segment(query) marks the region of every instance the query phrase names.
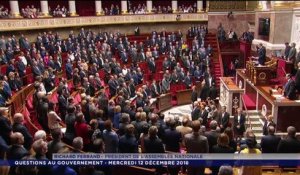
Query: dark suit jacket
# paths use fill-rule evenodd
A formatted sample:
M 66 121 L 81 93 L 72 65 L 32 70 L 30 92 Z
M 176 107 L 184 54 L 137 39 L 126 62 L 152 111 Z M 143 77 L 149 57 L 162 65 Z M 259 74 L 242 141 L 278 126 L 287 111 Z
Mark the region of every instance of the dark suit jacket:
M 120 136 L 119 145 L 119 152 L 122 153 L 138 153 L 138 144 L 135 136 L 133 135 L 131 136 L 126 134 L 121 137 Z
M 9 135 L 12 130 L 11 124 L 10 123 L 8 119 L 2 116 L 0 116 L 0 136 L 2 136 L 2 137 L 6 142 L 8 145 L 10 142 L 10 140 Z
M 293 100 L 297 99 L 296 98 L 296 85 L 294 80 L 289 80 L 286 85 L 285 88 L 284 92 L 284 96 L 288 97 L 288 99 Z
M 146 153 L 163 153 L 165 152 L 164 148 L 163 143 L 158 137 L 154 138 L 147 137 L 146 139 L 145 137 L 144 144 Z
M 295 77 L 295 84 L 296 88 L 298 91 L 299 94 L 300 90 L 300 69 L 298 69 L 296 74 Z
M 270 126 L 274 126 L 274 128 L 276 128 L 276 124 L 272 121 L 272 122 L 268 124 L 267 119 L 264 123 L 263 128 L 263 135 L 268 135 L 268 127 Z
M 277 148 L 279 143 L 281 139 L 280 137 L 273 135 L 266 135 L 261 138 L 261 143 L 260 143 L 261 145 L 262 153 L 277 153 Z
M 182 137 L 181 133 L 174 129 L 166 129 L 164 133 L 164 140 L 163 138 L 164 143 L 166 146 L 166 150 L 168 151 L 175 152 L 179 152 L 180 150 L 180 143 L 182 139 Z
M 200 116 L 200 112 L 201 112 L 199 108 L 198 107 L 194 110 L 193 110 L 191 114 L 193 122 L 195 120 L 199 120 L 198 119 Z
M 220 125 L 224 125 L 223 126 L 224 129 L 228 127 L 229 121 L 229 117 L 230 117 L 228 112 L 225 112 L 224 117 L 222 113 L 220 113 Z
M 282 139 L 279 143 L 277 151 L 279 153 L 300 153 L 300 142 L 297 138 L 293 137 L 289 137 L 285 139 Z
M 192 91 L 191 99 L 193 103 L 194 102 L 197 101 L 198 95 L 196 91 Z
M 206 132 L 205 131 L 205 135 L 207 138 L 209 146 L 209 150 L 210 154 L 213 150 L 213 148 L 212 150 L 213 146 L 217 145 L 217 140 L 219 136 L 219 133 L 217 131 L 213 130 L 210 131 Z
M 266 51 L 265 47 L 262 47 L 262 48 L 258 50 L 258 58 L 259 56 L 258 60 L 259 64 L 264 65 L 266 60 Z
M 208 115 L 208 111 L 204 109 L 205 110 L 200 112 L 200 116 L 203 120 L 202 125 L 206 126 L 207 122 Z
M 245 132 L 245 126 L 246 118 L 244 114 L 241 114 L 240 119 L 240 121 L 238 121 L 238 117 L 236 114 L 234 117 L 234 128 L 236 132 L 240 135 L 244 134 L 242 133 Z M 240 127 L 238 130 L 237 126 L 240 125 Z
M 23 158 L 25 156 L 29 154 L 28 152 L 23 146 L 19 145 L 11 145 L 7 151 L 6 155 L 8 160 L 19 160 Z
M 22 134 L 24 137 L 24 147 L 28 150 L 30 149 L 32 142 L 32 137 L 28 130 L 24 125 L 16 123 L 14 123 L 12 127 L 13 128 L 13 132 L 18 132 L 22 133 Z

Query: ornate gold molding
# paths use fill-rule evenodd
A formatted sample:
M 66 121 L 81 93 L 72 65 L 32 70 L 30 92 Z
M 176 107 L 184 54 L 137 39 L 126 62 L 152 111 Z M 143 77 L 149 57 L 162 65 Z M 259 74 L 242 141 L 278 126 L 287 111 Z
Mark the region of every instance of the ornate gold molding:
M 189 14 L 181 14 L 181 18 L 180 21 L 176 21 L 177 14 L 156 14 L 146 15 L 148 14 L 142 15 L 128 15 L 106 16 L 79 17 L 54 18 L 27 19 L 22 19 L 18 20 L 12 19 L 2 19 L 0 23 L 0 31 L 14 31 L 21 30 L 42 29 L 51 28 L 74 27 L 80 26 L 103 25 L 123 24 L 144 23 L 159 23 L 178 22 L 199 22 L 203 21 L 206 22 L 208 21 L 208 17 L 207 13 L 193 13 Z

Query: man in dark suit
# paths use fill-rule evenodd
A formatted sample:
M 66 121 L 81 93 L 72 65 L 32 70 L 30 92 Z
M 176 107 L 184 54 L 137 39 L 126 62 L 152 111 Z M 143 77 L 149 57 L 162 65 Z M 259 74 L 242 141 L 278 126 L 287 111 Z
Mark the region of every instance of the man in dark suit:
M 235 135 L 238 136 L 242 137 L 244 132 L 245 132 L 245 126 L 246 118 L 244 114 L 243 113 L 241 108 L 238 108 L 237 111 L 237 115 L 234 116 L 234 127 Z
M 279 153 L 300 153 L 300 142 L 296 137 L 296 128 L 292 126 L 289 126 L 287 129 L 287 131 L 288 135 L 286 139 L 282 139 L 279 143 L 277 151 Z
M 149 70 L 153 73 L 155 73 L 156 69 L 156 66 L 155 61 L 153 57 L 151 57 L 148 62 Z
M 138 153 L 138 143 L 134 134 L 134 130 L 135 130 L 134 126 L 132 124 L 128 124 L 126 127 L 126 130 L 124 135 L 120 137 L 119 142 L 119 152 L 122 153 Z
M 268 127 L 270 126 L 274 126 L 272 127 L 276 128 L 276 125 L 273 120 L 273 116 L 271 115 L 270 114 L 267 118 L 267 120 L 265 120 L 263 127 L 263 135 L 268 135 Z
M 284 86 L 284 96 L 289 99 L 291 100 L 295 100 L 296 98 L 296 84 L 294 80 L 293 81 L 292 76 L 291 74 L 287 74 L 286 76 L 287 80 L 287 82 Z
M 287 59 L 290 51 L 291 49 L 291 47 L 287 41 L 285 44 L 285 48 L 284 55 L 285 59 Z
M 52 154 L 57 153 L 62 149 L 65 145 L 61 140 L 63 136 L 60 128 L 56 128 L 58 129 L 55 129 L 51 131 L 51 135 L 53 139 L 52 141 L 48 142 L 48 147 L 47 158 L 52 159 Z
M 290 48 L 289 53 L 287 57 L 287 60 L 293 63 L 295 62 L 297 51 L 295 47 L 297 45 L 294 43 L 291 44 L 291 50 Z
M 220 123 L 221 132 L 222 132 L 227 128 L 229 124 L 229 120 L 230 116 L 228 112 L 226 112 L 226 106 L 223 106 L 221 110 Z
M 209 146 L 207 138 L 199 133 L 199 132 L 201 125 L 199 121 L 197 120 L 195 121 L 193 121 L 192 124 L 193 133 L 186 134 L 184 137 L 184 144 L 186 147 L 187 153 L 208 153 L 209 151 Z M 205 168 L 201 166 L 193 167 L 189 166 L 188 169 L 189 174 L 194 175 L 204 174 L 204 172 Z
M 198 102 L 196 100 L 193 104 L 194 107 L 191 113 L 192 121 L 197 120 L 198 120 L 200 116 L 200 111 L 201 113 Z
M 298 68 L 296 72 L 295 79 L 295 85 L 298 92 L 299 94 L 300 92 L 300 61 L 297 65 Z
M 32 142 L 32 137 L 29 132 L 27 128 L 23 125 L 24 119 L 24 118 L 23 114 L 19 113 L 16 113 L 13 118 L 14 122 L 13 127 L 12 125 L 13 131 L 14 132 L 20 132 L 24 137 L 24 147 L 28 150 L 30 149 Z
M 68 103 L 67 97 L 65 93 L 63 92 L 59 94 L 58 99 L 58 105 L 60 113 L 60 117 L 64 119 L 66 114 Z
M 10 144 L 10 136 L 12 132 L 12 127 L 8 118 L 9 117 L 8 114 L 8 108 L 0 107 L 0 137 L 1 135 L 4 140 L 5 140 L 6 144 Z
M 21 77 L 25 76 L 26 72 L 26 67 L 24 63 L 22 62 L 24 61 L 18 60 L 17 65 L 18 72 L 20 77 Z
M 7 152 L 7 159 L 12 160 L 19 160 L 21 159 L 28 154 L 28 151 L 23 147 L 24 139 L 23 135 L 21 133 L 17 132 L 14 133 L 10 136 L 12 144 L 9 148 Z
M 261 145 L 262 153 L 277 153 L 277 148 L 279 143 L 281 139 L 280 137 L 276 136 L 275 136 L 274 132 L 275 134 L 275 127 L 273 126 L 269 126 L 268 129 L 268 135 L 262 137 L 261 141 Z
M 66 73 L 68 81 L 70 79 L 72 79 L 73 71 L 73 66 L 71 62 L 70 63 L 70 59 L 68 59 L 66 65 L 65 64 L 66 69 Z
M 217 145 L 217 141 L 220 134 L 220 133 L 216 131 L 218 130 L 216 130 L 218 125 L 217 121 L 213 120 L 210 123 L 210 131 L 205 132 L 205 135 L 207 138 L 209 146 L 209 151 L 211 154 L 213 146 Z
M 201 124 L 205 126 L 207 125 L 208 113 L 210 112 L 208 111 L 209 107 L 204 105 L 205 104 L 201 104 L 200 107 L 200 111 L 201 109 L 200 114 L 200 118 L 202 119 L 202 123 Z
M 197 101 L 198 97 L 198 94 L 196 90 L 196 86 L 193 86 L 192 88 L 192 92 L 191 96 L 192 104 L 196 101 Z
M 157 134 L 158 132 L 158 128 L 154 125 L 149 128 L 149 136 L 144 140 L 145 152 L 148 153 L 165 153 L 165 151 L 162 140 L 158 138 Z
M 258 61 L 260 65 L 264 65 L 266 60 L 266 50 L 264 46 L 263 47 L 262 43 L 260 43 L 257 48 L 258 56 Z
M 180 145 L 182 138 L 182 136 L 180 132 L 176 130 L 176 123 L 174 119 L 171 119 L 169 122 L 169 128 L 165 129 L 163 139 L 164 143 L 166 146 L 166 150 L 168 151 L 175 152 L 179 152 L 180 150 Z

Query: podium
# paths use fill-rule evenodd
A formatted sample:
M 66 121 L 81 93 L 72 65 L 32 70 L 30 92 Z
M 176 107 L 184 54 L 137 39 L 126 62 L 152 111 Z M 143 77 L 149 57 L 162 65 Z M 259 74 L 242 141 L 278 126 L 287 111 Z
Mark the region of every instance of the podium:
M 178 105 L 191 104 L 192 102 L 191 97 L 192 91 L 191 89 L 187 89 L 185 90 L 181 90 L 176 92 L 177 104 Z
M 251 82 L 255 85 L 268 85 L 272 76 L 272 71 L 273 71 L 270 67 L 266 66 L 257 66 L 254 62 L 250 60 L 251 61 L 247 61 L 246 66 L 246 73 L 247 77 L 249 77 Z
M 168 109 L 172 107 L 172 103 L 171 102 L 172 98 L 172 94 L 170 93 L 166 93 L 168 94 L 163 94 L 158 97 L 157 98 L 157 105 L 158 111 L 163 111 Z
M 235 115 L 237 112 L 237 108 L 243 107 L 242 106 L 242 101 L 241 99 L 244 92 L 244 90 L 240 87 L 235 84 L 232 77 L 220 77 L 220 104 L 227 107 L 227 112 L 231 115 Z

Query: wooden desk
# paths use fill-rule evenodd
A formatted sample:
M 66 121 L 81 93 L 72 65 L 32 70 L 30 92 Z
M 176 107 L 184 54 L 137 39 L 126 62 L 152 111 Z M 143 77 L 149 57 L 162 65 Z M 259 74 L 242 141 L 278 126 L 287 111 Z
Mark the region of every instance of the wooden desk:
M 276 130 L 282 132 L 286 132 L 287 126 L 295 126 L 300 131 L 300 120 L 296 118 L 300 115 L 300 100 L 290 100 L 283 97 L 281 100 L 275 99 L 277 98 L 270 94 L 270 90 L 272 90 L 272 86 L 256 86 L 249 80 L 244 71 L 238 68 L 236 76 L 236 82 L 242 82 L 243 84 L 244 93 L 256 104 L 256 110 L 261 113 L 264 106 L 266 109 L 266 115 L 273 115 L 274 121 L 276 124 Z
M 192 90 L 190 89 L 186 89 L 188 90 L 181 90 L 176 92 L 177 101 L 177 105 L 191 104 L 192 100 L 191 99 Z
M 227 107 L 227 113 L 228 111 L 230 115 L 235 115 L 237 111 L 237 107 L 238 108 L 242 106 L 242 102 L 241 98 L 243 93 L 244 93 L 244 90 L 239 87 L 234 82 L 232 77 L 220 77 L 220 104 Z
M 172 99 L 172 94 L 170 93 L 166 93 L 168 94 L 163 94 L 158 97 L 157 98 L 157 105 L 158 111 L 163 111 L 168 109 L 172 107 L 171 101 Z

